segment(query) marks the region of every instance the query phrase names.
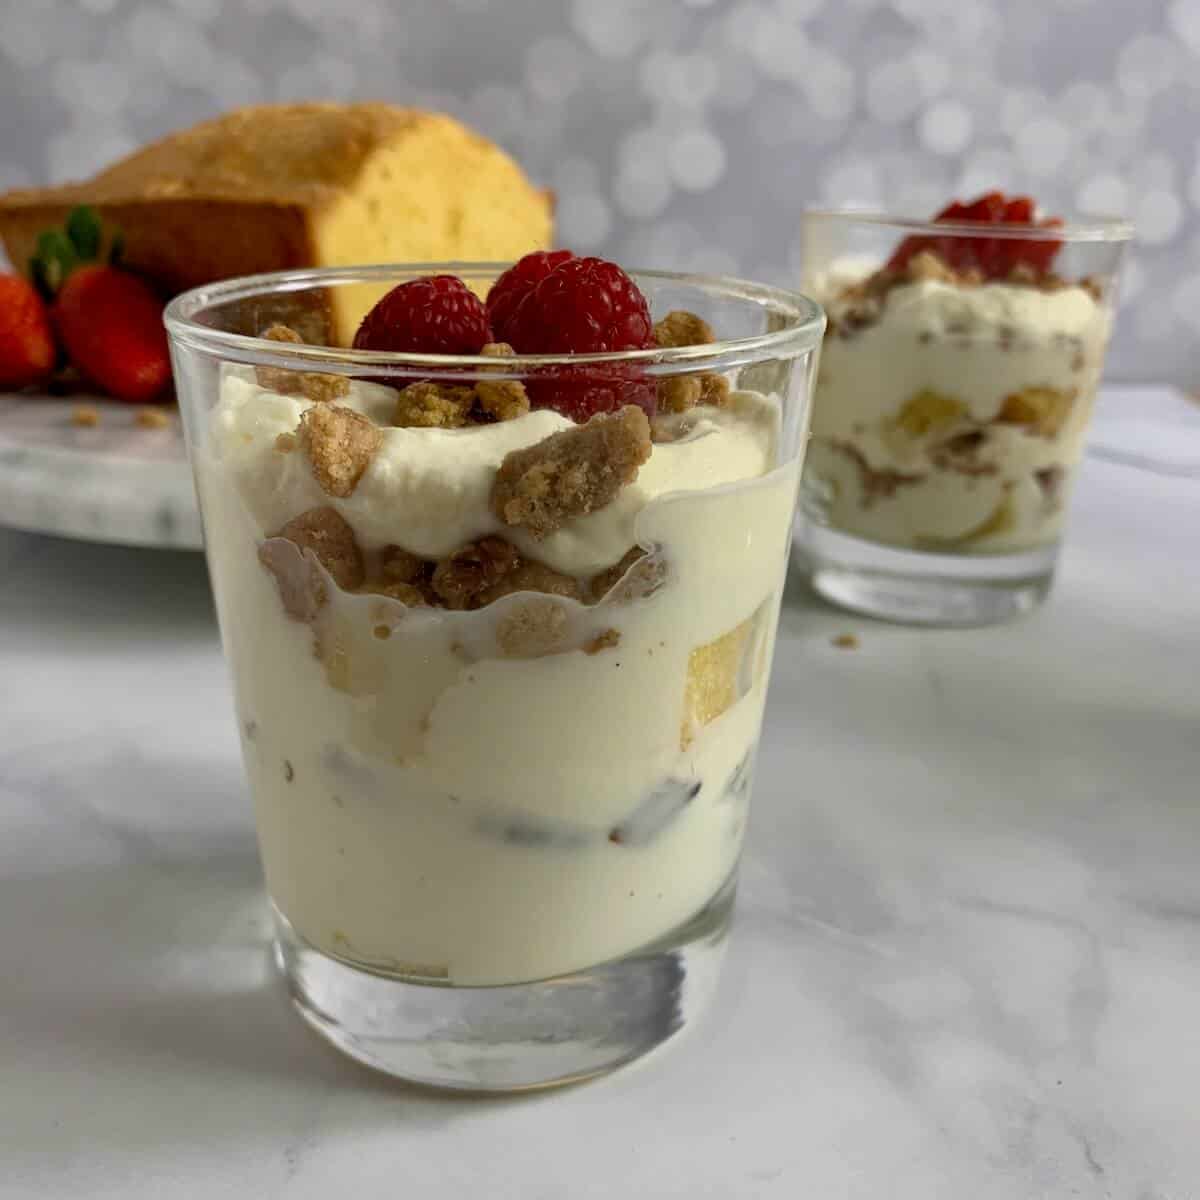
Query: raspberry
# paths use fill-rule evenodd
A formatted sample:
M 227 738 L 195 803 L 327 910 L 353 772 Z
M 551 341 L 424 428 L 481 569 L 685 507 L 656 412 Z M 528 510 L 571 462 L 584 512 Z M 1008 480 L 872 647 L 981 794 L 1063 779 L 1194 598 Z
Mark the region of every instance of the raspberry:
M 557 267 L 575 257 L 570 250 L 540 251 L 527 254 L 497 278 L 490 289 L 486 303 L 486 311 L 498 340 L 511 343 L 508 333 L 513 315 L 521 302 L 538 283 Z
M 559 262 L 530 289 L 508 320 L 508 340 L 519 353 L 590 353 L 650 348 L 655 344 L 647 302 L 636 285 L 619 266 L 601 259 L 572 257 Z M 596 413 L 614 411 L 632 403 L 653 417 L 656 402 L 654 382 L 645 379 L 638 368 L 626 364 L 555 368 L 547 377 L 528 381 L 527 388 L 533 408 L 552 408 L 577 421 L 585 421 Z
M 518 353 L 588 353 L 648 348 L 654 345 L 652 326 L 646 300 L 630 277 L 616 264 L 594 257 L 572 258 L 557 265 L 530 290 L 511 317 L 509 342 Z
M 934 252 L 948 265 L 958 270 L 977 268 L 988 278 L 1006 278 L 1018 266 L 1027 266 L 1039 273 L 1046 273 L 1061 246 L 1061 241 L 1049 239 L 1011 239 L 980 237 L 962 237 L 913 236 L 904 239 L 889 261 L 889 267 L 900 271 L 916 253 L 927 250 Z M 934 222 L 966 222 L 987 225 L 1037 225 L 1043 228 L 1055 228 L 1062 224 L 1061 220 L 1053 218 L 1037 221 L 1034 201 L 1028 196 L 1005 197 L 1002 192 L 989 192 L 966 204 L 955 200 L 935 216 Z
M 654 381 L 646 379 L 638 368 L 623 363 L 547 369 L 547 378 L 527 380 L 526 388 L 532 408 L 551 408 L 579 423 L 584 423 L 597 413 L 614 412 L 628 405 L 638 405 L 650 419 L 655 416 L 657 399 Z
M 441 275 L 420 278 L 398 285 L 379 300 L 362 321 L 353 341 L 354 348 L 359 349 L 451 354 L 476 354 L 484 344 L 494 341 L 483 304 L 457 276 Z

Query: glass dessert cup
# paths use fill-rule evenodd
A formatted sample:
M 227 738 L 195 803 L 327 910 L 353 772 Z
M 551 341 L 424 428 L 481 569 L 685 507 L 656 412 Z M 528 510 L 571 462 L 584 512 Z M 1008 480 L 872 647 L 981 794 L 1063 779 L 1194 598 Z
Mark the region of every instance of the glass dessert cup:
M 348 340 L 330 324 L 332 289 L 388 287 L 422 275 L 453 272 L 482 294 L 503 267 L 453 264 L 294 272 L 232 281 L 187 292 L 167 309 L 172 352 L 276 929 L 276 957 L 298 1011 L 331 1042 L 368 1065 L 421 1084 L 468 1090 L 517 1090 L 586 1078 L 643 1055 L 690 1023 L 712 989 L 727 930 L 786 565 L 823 314 L 798 294 L 731 280 L 631 271 L 658 319 L 672 309 L 699 313 L 726 339 L 699 345 L 585 356 L 472 357 L 364 351 L 251 337 L 282 319 L 312 342 Z M 659 399 L 637 478 L 584 515 L 563 516 L 553 530 L 506 524 L 499 493 L 516 451 L 545 466 L 546 438 L 590 429 L 546 408 L 471 428 L 394 428 L 400 390 L 422 380 L 462 389 L 562 379 L 618 381 Z M 341 441 L 318 438 L 316 411 L 360 412 Z M 500 569 L 510 571 L 491 591 L 455 592 Z M 688 390 L 718 402 L 666 412 Z M 351 443 L 365 429 L 370 450 L 364 462 Z
M 829 319 L 813 401 L 812 435 L 801 486 L 802 546 L 813 586 L 825 599 L 853 611 L 897 621 L 938 625 L 986 625 L 1031 610 L 1043 600 L 1051 586 L 1070 488 L 1080 458 L 1108 343 L 1117 271 L 1132 230 L 1115 219 L 1067 224 L 1055 227 L 906 221 L 869 213 L 809 211 L 803 218 L 804 288 L 825 307 Z M 970 259 L 981 244 L 988 271 L 949 266 Z M 899 264 L 901 244 L 918 251 Z

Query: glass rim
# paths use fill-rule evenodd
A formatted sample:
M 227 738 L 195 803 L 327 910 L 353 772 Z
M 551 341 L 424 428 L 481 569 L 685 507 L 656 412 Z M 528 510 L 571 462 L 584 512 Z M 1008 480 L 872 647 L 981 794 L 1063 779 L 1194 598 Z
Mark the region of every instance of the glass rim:
M 1125 218 L 1101 215 L 1074 218 L 1054 227 L 1029 224 L 990 225 L 979 222 L 955 221 L 939 221 L 908 217 L 877 209 L 832 208 L 828 209 L 804 209 L 802 220 L 824 222 L 853 222 L 895 229 L 905 234 L 948 237 L 982 237 L 1010 240 L 1054 241 L 1076 243 L 1120 243 L 1132 240 L 1135 232 L 1132 222 Z
M 741 300 L 773 313 L 790 314 L 793 320 L 779 330 L 691 346 L 581 354 L 519 354 L 509 357 L 362 350 L 284 342 L 213 328 L 196 320 L 199 314 L 218 305 L 269 295 L 275 296 L 322 287 L 378 282 L 438 274 L 455 274 L 467 281 L 482 276 L 494 277 L 513 264 L 509 262 L 420 262 L 347 267 L 308 268 L 237 277 L 190 289 L 173 298 L 164 309 L 164 322 L 173 342 L 244 363 L 309 369 L 339 374 L 359 374 L 365 368 L 386 373 L 419 369 L 427 373 L 485 372 L 494 378 L 514 377 L 549 367 L 639 364 L 660 375 L 707 369 L 719 370 L 779 358 L 792 358 L 819 347 L 826 324 L 820 304 L 800 292 L 728 276 L 627 268 L 631 277 L 687 286 L 729 299 Z

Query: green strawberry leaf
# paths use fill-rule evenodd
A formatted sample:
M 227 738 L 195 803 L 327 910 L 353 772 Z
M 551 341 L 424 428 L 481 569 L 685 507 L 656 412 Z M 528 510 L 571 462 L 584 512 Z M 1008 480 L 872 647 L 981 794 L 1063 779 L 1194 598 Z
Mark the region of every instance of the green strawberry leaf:
M 71 211 L 66 222 L 66 233 L 80 261 L 96 260 L 100 249 L 102 233 L 100 220 L 95 210 L 87 206 L 78 206 Z
M 48 230 L 39 235 L 32 267 L 35 278 L 52 293 L 56 292 L 73 269 L 79 265 L 79 258 L 71 241 L 62 231 Z

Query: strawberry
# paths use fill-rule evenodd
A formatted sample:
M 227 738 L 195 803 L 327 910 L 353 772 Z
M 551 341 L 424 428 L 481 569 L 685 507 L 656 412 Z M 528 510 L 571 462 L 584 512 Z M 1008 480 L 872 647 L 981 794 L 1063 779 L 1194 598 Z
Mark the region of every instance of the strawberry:
M 988 279 L 1006 278 L 1018 266 L 1029 267 L 1039 274 L 1047 273 L 1062 243 L 1058 240 L 1046 238 L 1008 238 L 917 235 L 904 238 L 887 264 L 891 269 L 901 270 L 916 253 L 928 250 L 936 254 L 948 265 L 960 270 L 976 268 Z M 934 217 L 934 222 L 974 223 L 984 226 L 1024 225 L 1044 229 L 1057 228 L 1063 224 L 1059 218 L 1037 219 L 1034 201 L 1028 196 L 1005 197 L 1002 192 L 989 192 L 968 203 L 953 201 Z
M 16 390 L 45 381 L 54 370 L 57 354 L 50 319 L 45 305 L 33 286 L 19 276 L 3 274 L 0 278 L 0 390 Z
M 162 320 L 162 303 L 150 287 L 138 277 L 109 265 L 91 264 L 73 270 L 60 289 L 53 310 L 55 324 L 69 357 L 85 376 L 118 399 L 138 403 L 153 401 L 166 388 L 171 376 L 167 339 Z
M 51 230 L 39 237 L 38 254 L 32 265 L 35 279 L 43 291 L 55 296 L 50 316 L 70 360 L 86 378 L 117 398 L 138 404 L 156 399 L 169 383 L 171 375 L 167 336 L 162 320 L 162 301 L 145 280 L 119 267 L 120 241 L 114 241 L 107 263 L 99 258 L 103 232 L 94 211 L 77 207 L 68 218 L 65 233 Z

